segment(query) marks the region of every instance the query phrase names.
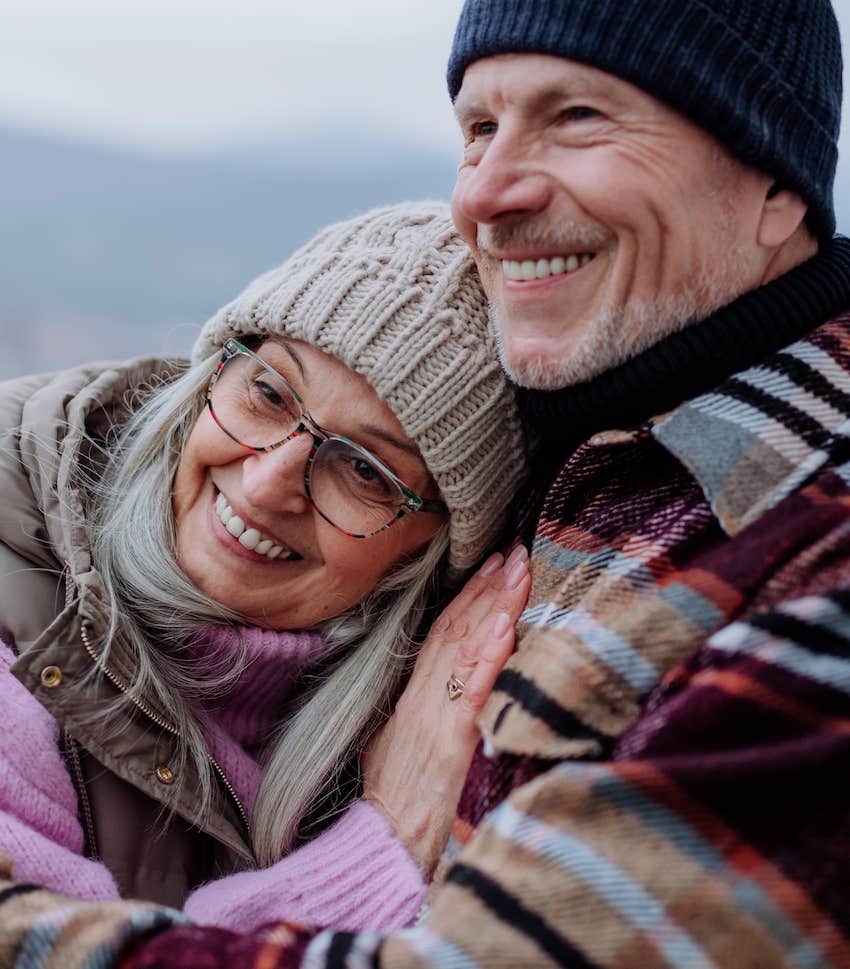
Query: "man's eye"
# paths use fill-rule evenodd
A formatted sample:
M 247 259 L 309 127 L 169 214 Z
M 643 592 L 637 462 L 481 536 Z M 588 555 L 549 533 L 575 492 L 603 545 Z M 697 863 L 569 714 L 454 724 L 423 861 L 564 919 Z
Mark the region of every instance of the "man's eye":
M 601 115 L 597 110 L 585 105 L 578 105 L 567 109 L 560 114 L 560 121 L 582 121 L 596 119 Z
M 491 137 L 496 133 L 497 125 L 495 121 L 488 120 L 474 123 L 469 127 L 467 142 L 471 142 L 479 138 L 484 138 Z

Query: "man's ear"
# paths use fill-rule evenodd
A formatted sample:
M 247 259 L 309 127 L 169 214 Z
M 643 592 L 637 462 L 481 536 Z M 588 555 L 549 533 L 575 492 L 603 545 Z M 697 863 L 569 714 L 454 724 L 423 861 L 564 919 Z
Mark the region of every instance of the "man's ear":
M 784 187 L 780 183 L 774 182 L 767 191 L 763 205 L 758 231 L 758 243 L 767 248 L 780 248 L 793 236 L 805 219 L 808 207 L 799 195 L 792 190 Z

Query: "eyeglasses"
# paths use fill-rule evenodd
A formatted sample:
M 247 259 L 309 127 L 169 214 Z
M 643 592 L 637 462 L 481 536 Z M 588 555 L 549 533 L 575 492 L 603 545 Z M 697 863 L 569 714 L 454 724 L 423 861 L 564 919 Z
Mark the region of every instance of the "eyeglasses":
M 446 514 L 448 508 L 443 502 L 424 499 L 416 494 L 376 457 L 352 441 L 324 430 L 307 413 L 299 396 L 283 376 L 253 352 L 232 338 L 224 344 L 222 354 L 207 388 L 206 403 L 214 420 L 223 432 L 240 445 L 256 452 L 270 451 L 303 433 L 309 433 L 314 441 L 305 465 L 304 480 L 306 494 L 321 516 L 339 530 L 352 537 L 367 538 L 390 526 L 407 514 L 421 511 Z

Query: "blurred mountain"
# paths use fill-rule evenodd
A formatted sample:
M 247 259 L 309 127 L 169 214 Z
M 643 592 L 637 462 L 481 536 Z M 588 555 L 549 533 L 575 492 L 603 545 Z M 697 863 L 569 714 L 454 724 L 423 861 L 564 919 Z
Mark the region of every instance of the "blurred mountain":
M 0 378 L 34 370 L 57 368 L 90 359 L 164 352 L 186 354 L 202 322 L 258 273 L 278 263 L 322 226 L 375 205 L 415 198 L 449 198 L 457 160 L 373 133 L 337 127 L 329 132 L 311 132 L 263 144 L 241 145 L 201 156 L 174 158 L 150 156 L 16 129 L 0 128 L 0 336 L 4 340 Z M 845 166 L 837 180 L 838 227 L 850 233 L 850 166 Z
M 260 145 L 244 145 L 213 155 L 177 158 L 155 157 L 8 128 L 0 130 L 0 332 L 6 349 L 0 361 L 0 378 L 36 369 L 55 368 L 84 360 L 153 352 L 187 353 L 203 320 L 260 272 L 276 264 L 326 224 L 376 205 L 413 198 L 449 198 L 457 161 L 352 129 Z

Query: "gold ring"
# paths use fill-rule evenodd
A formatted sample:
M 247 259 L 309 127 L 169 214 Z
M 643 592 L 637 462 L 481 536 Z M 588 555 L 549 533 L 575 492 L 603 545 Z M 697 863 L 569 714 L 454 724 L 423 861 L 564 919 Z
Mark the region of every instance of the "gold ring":
M 453 673 L 452 673 L 446 684 L 449 700 L 452 701 L 459 699 L 463 694 L 465 686 L 464 682 Z

